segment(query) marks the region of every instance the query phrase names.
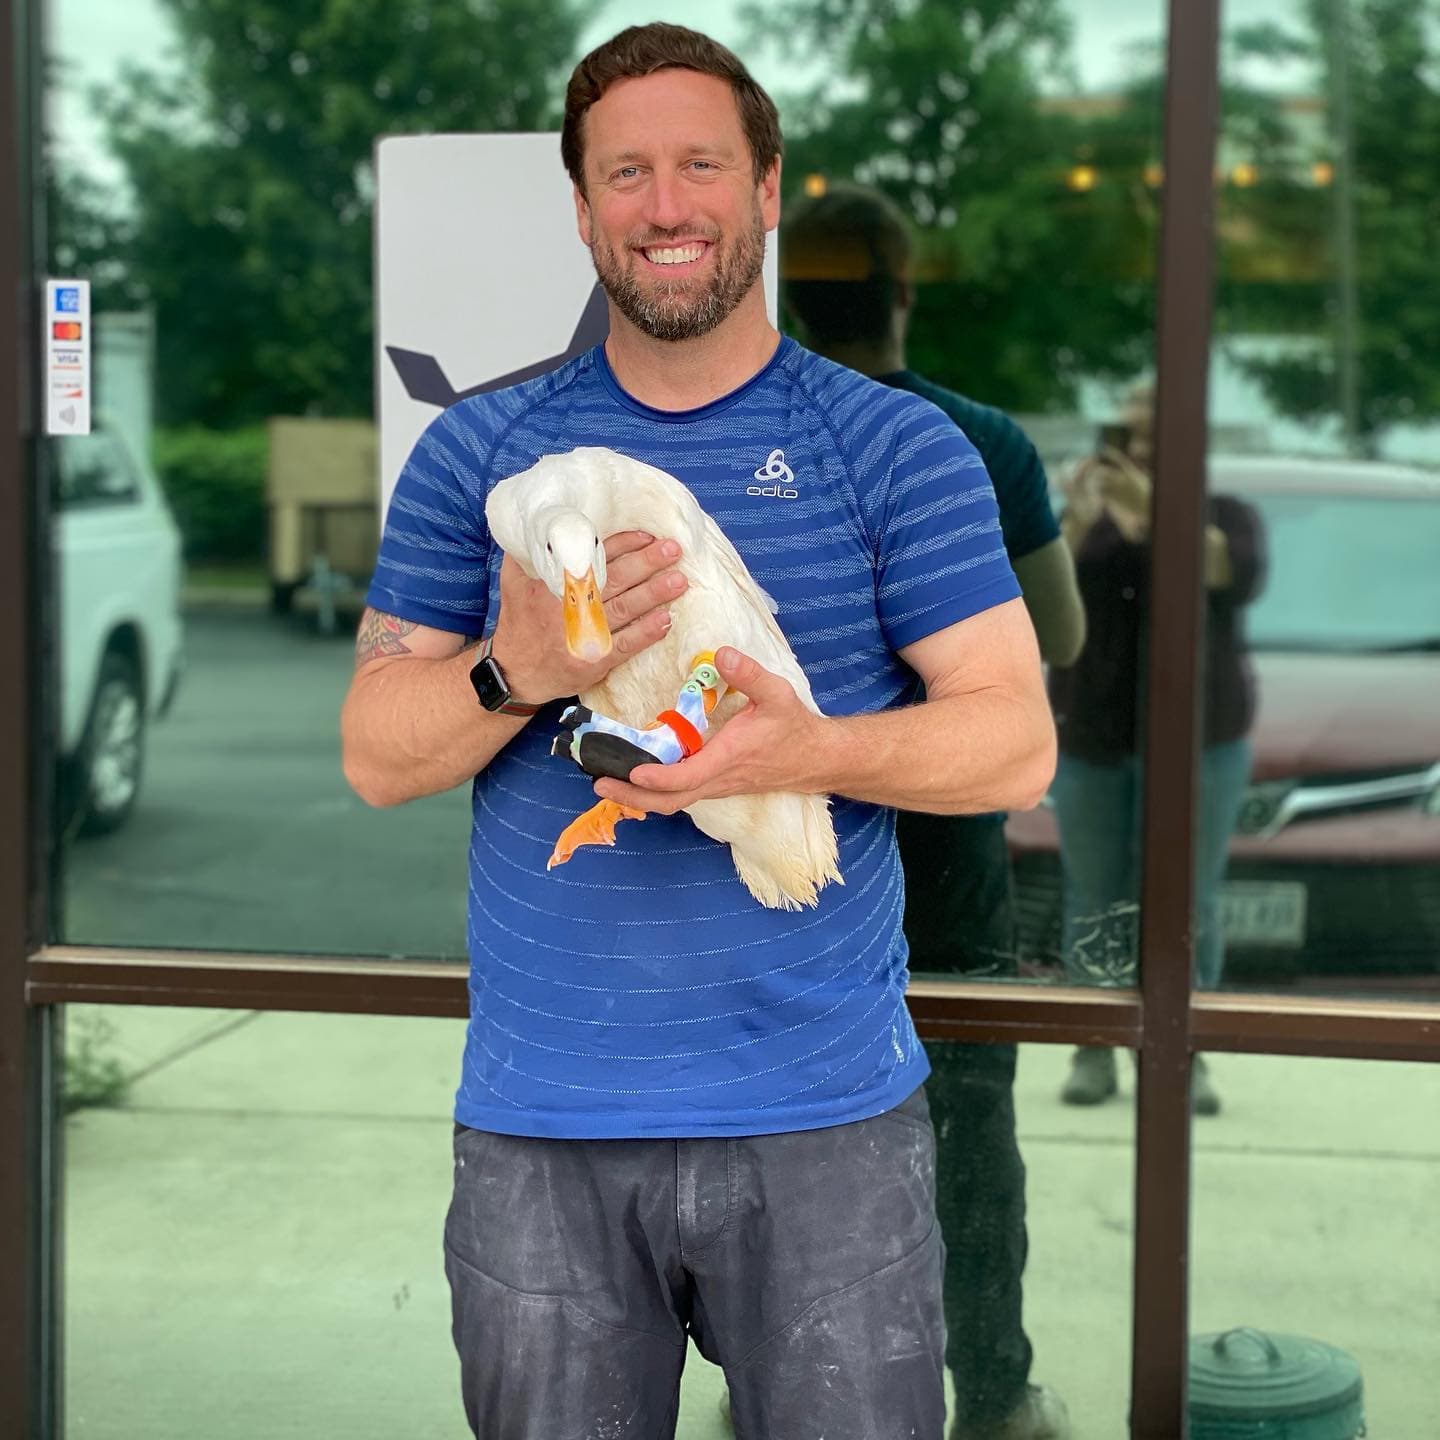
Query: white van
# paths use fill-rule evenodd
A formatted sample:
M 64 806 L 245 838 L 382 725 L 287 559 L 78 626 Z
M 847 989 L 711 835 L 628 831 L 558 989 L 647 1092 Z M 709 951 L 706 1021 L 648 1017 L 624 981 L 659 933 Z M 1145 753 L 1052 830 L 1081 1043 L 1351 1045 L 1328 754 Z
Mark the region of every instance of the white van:
M 66 831 L 97 834 L 115 830 L 128 819 L 141 788 L 148 721 L 163 714 L 174 694 L 183 662 L 180 605 L 181 549 L 179 532 L 147 457 L 137 455 L 121 429 L 98 428 L 89 435 L 65 437 L 52 442 L 59 604 L 61 822 Z

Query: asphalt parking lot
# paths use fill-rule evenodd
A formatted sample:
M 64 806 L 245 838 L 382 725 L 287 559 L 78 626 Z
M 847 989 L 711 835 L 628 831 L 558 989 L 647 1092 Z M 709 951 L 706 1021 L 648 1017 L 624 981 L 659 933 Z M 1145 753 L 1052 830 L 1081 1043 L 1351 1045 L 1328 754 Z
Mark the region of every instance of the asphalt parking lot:
M 464 788 L 390 811 L 374 811 L 352 794 L 341 772 L 337 717 L 353 664 L 351 634 L 319 635 L 310 616 L 277 617 L 255 606 L 191 611 L 186 618 L 187 672 L 170 713 L 151 726 L 142 792 L 132 821 L 112 836 L 73 842 L 64 853 L 60 937 L 70 942 L 284 952 L 463 957 L 469 804 Z

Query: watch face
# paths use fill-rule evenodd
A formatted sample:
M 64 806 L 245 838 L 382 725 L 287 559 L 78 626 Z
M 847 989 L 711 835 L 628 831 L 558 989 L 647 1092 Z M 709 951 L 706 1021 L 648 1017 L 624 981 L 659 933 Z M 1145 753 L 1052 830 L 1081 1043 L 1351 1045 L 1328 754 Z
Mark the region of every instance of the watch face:
M 496 711 L 509 700 L 509 691 L 498 667 L 492 657 L 487 655 L 476 662 L 469 672 L 472 685 L 481 705 L 489 711 Z

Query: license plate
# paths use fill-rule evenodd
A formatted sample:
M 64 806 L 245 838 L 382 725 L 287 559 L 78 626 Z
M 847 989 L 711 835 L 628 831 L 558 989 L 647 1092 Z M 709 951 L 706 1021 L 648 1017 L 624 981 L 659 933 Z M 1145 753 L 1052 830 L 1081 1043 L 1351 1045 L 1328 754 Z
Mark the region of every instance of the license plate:
M 1222 887 L 1220 898 L 1222 926 L 1227 941 L 1236 944 L 1297 948 L 1304 944 L 1307 906 L 1307 891 L 1304 883 L 1232 881 Z

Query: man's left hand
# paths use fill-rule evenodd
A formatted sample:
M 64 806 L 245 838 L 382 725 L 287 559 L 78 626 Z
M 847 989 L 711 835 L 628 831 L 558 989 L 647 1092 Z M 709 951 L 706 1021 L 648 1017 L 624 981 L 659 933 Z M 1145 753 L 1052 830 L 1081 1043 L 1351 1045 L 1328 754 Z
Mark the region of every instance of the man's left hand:
M 708 739 L 698 753 L 673 765 L 647 764 L 636 767 L 627 783 L 614 779 L 599 779 L 594 788 L 597 796 L 652 813 L 672 814 L 700 800 L 774 791 L 823 792 L 819 759 L 825 752 L 832 722 L 803 705 L 788 680 L 763 668 L 757 661 L 728 646 L 716 651 L 716 667 L 728 687 L 743 694 L 749 702 Z

